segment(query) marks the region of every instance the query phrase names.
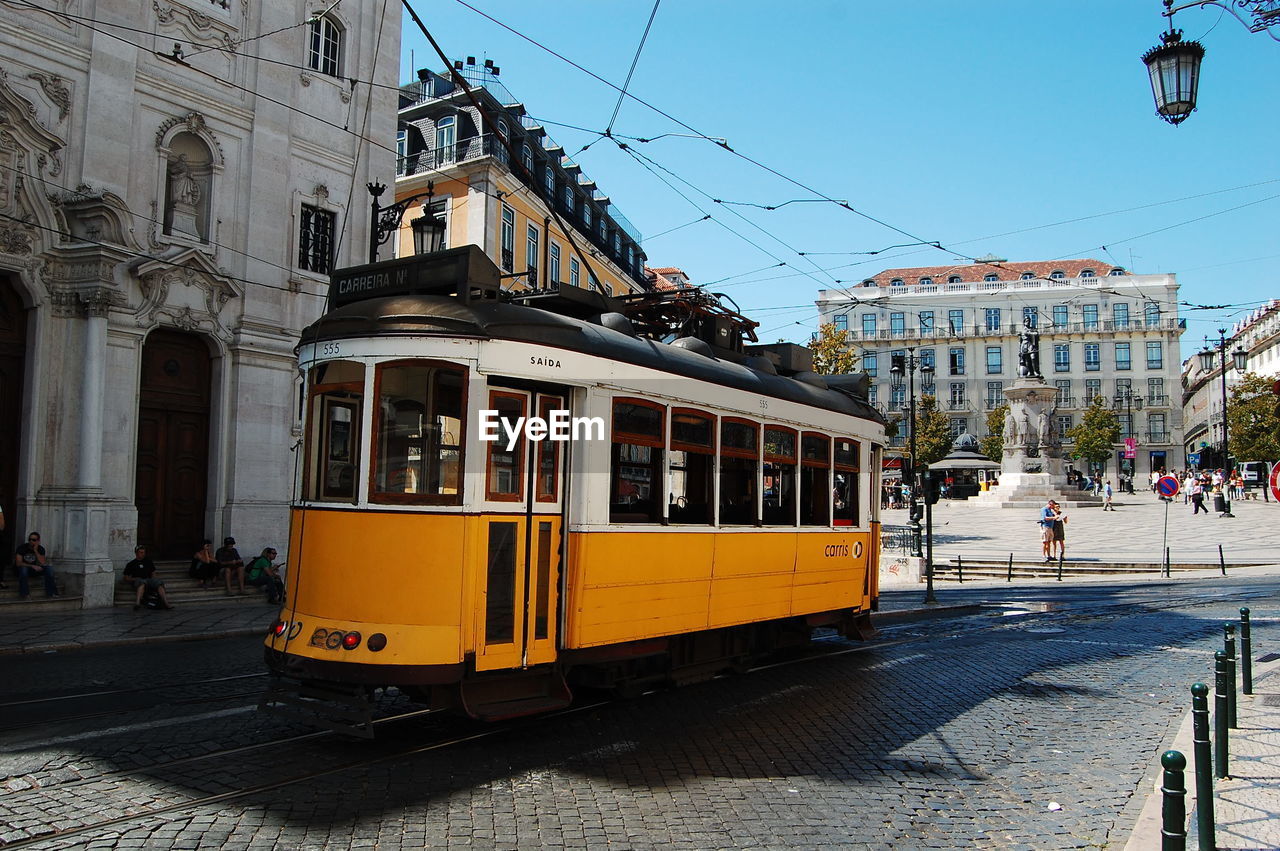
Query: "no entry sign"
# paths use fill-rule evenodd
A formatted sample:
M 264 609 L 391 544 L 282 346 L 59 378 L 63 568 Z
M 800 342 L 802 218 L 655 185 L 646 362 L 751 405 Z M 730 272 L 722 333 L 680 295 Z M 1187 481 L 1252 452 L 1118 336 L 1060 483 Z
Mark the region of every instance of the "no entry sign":
M 1177 477 L 1167 475 L 1159 478 L 1156 485 L 1157 490 L 1160 495 L 1167 497 L 1172 497 L 1177 495 L 1180 488 Z

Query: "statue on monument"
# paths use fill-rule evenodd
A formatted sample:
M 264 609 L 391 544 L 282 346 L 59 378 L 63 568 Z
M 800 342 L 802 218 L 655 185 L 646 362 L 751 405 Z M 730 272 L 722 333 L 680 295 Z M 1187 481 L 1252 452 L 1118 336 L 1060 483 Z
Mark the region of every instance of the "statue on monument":
M 1011 409 L 1006 414 L 1004 425 L 1004 445 L 1011 446 L 1017 442 L 1017 436 L 1018 438 L 1016 419 Z
M 1038 426 L 1040 445 L 1052 445 L 1054 441 L 1053 428 L 1053 422 L 1048 409 L 1042 409 L 1039 414 L 1038 419 Z
M 1023 329 L 1019 336 L 1019 365 L 1018 372 L 1020 377 L 1039 378 L 1043 379 L 1040 369 L 1039 342 L 1039 332 L 1031 317 L 1025 317 L 1023 323 Z

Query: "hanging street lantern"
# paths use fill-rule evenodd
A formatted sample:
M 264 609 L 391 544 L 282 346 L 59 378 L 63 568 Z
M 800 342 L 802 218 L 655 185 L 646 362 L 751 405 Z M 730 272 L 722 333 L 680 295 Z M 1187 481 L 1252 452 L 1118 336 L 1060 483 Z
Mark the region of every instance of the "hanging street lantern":
M 1149 50 L 1143 55 L 1142 60 L 1148 69 L 1157 113 L 1162 119 L 1176 126 L 1187 118 L 1196 109 L 1196 105 L 1201 63 L 1205 53 L 1204 47 L 1197 41 L 1183 41 L 1181 30 L 1171 30 L 1161 35 L 1162 44 Z

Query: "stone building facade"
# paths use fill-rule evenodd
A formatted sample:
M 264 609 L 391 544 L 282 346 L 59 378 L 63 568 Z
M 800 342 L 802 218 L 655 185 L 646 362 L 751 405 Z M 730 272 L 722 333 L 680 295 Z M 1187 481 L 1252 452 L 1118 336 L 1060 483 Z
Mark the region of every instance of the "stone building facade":
M 1177 283 L 1173 274 L 1141 275 L 1096 259 L 1012 262 L 998 258 L 982 258 L 976 262 L 945 266 L 887 269 L 846 290 L 821 290 L 816 302 L 823 322 L 842 328 L 861 357 L 861 367 L 872 375 L 872 400 L 889 413 L 907 409 L 907 384 L 889 375 L 891 355 L 913 347 L 918 358 L 934 366 L 932 377 L 916 374 L 916 393 L 934 395 L 956 434 L 987 435 L 986 415 L 1005 402 L 1003 391 L 1017 378 L 1018 333 L 1027 318 L 1040 330 L 1041 373 L 1057 394 L 1055 430 L 1063 435 L 1077 423 L 1094 397 L 1101 396 L 1120 416 L 1122 437 L 1136 440 L 1135 458 L 1125 459 L 1125 444 L 1117 444 L 1108 468 L 1144 477 L 1152 470 L 1182 468 L 1183 456 L 1179 339 L 1183 324 L 1177 313 Z
M 329 268 L 361 256 L 367 237 L 363 185 L 392 173 L 400 10 L 392 5 L 352 0 L 318 15 L 308 3 L 188 0 L 39 0 L 7 5 L 0 22 L 0 409 L 0 495 L 9 524 L 3 546 L 10 553 L 16 534 L 38 528 L 68 594 L 82 594 L 85 607 L 110 604 L 116 573 L 138 542 L 160 557 L 189 558 L 203 537 L 234 535 L 245 549 L 285 545 L 293 471 L 291 447 L 300 433 L 299 389 L 293 351 L 299 332 L 322 312 Z

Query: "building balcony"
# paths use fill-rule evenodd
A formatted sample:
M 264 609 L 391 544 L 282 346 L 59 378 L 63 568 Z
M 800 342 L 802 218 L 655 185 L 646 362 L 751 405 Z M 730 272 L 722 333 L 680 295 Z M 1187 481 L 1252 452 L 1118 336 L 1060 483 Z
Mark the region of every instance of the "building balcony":
M 951 411 L 971 411 L 970 403 L 965 400 L 949 400 L 944 403 L 946 410 Z
M 1021 324 L 1013 324 L 988 327 L 984 324 L 966 325 L 953 327 L 944 321 L 941 327 L 863 330 L 859 328 L 846 328 L 849 342 L 906 341 L 946 341 L 970 338 L 1017 337 L 1022 331 Z M 1080 334 L 1127 333 L 1137 331 L 1175 331 L 1180 328 L 1181 319 L 1163 318 L 1150 322 L 1138 319 L 1118 323 L 1110 320 L 1101 320 L 1091 323 L 1075 322 L 1058 325 L 1048 323 L 1038 328 L 1043 339 L 1065 334 Z
M 1056 398 L 1055 402 L 1056 408 L 1073 409 L 1076 407 L 1074 397 L 1066 396 L 1068 397 L 1060 397 Z
M 1151 431 L 1145 432 L 1145 443 L 1152 445 L 1165 445 L 1172 442 L 1172 432 L 1167 431 Z
M 992 411 L 1007 403 L 1003 398 L 995 399 L 997 398 L 987 398 L 984 402 L 984 410 L 988 411 Z

